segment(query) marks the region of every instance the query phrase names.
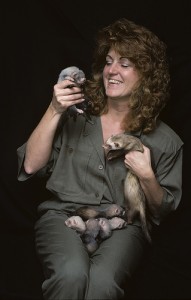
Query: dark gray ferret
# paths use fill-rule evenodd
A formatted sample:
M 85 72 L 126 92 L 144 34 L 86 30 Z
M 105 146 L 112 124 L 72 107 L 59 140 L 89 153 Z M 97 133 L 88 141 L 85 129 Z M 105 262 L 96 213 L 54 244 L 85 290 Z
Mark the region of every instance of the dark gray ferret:
M 86 81 L 86 77 L 84 72 L 77 67 L 75 66 L 71 66 L 62 70 L 58 78 L 58 82 L 65 80 L 70 80 L 71 82 L 71 84 L 67 86 L 67 88 L 71 88 L 75 86 L 78 86 L 83 87 Z M 75 119 L 76 119 L 77 115 L 83 115 L 87 120 L 91 122 L 91 119 L 87 111 L 91 104 L 91 102 L 86 99 L 85 100 L 85 101 L 76 105 L 73 105 L 68 108 L 68 114 Z
M 87 220 L 91 218 L 100 218 L 102 217 L 107 218 L 111 218 L 116 216 L 121 217 L 123 217 L 125 214 L 125 209 L 120 206 L 116 204 L 112 204 L 105 208 L 87 206 L 83 206 L 77 209 L 72 215 L 80 216 L 83 220 Z
M 81 238 L 89 254 L 91 254 L 96 251 L 99 246 L 98 240 L 97 238 L 99 234 L 100 230 L 100 225 L 98 220 L 93 218 L 91 218 L 85 222 L 86 228 L 86 229 L 82 235 L 81 233 Z
M 124 192 L 126 203 L 126 212 L 128 225 L 129 224 L 133 223 L 135 216 L 139 215 L 143 231 L 148 241 L 151 242 L 150 229 L 150 225 L 147 220 L 146 215 L 146 200 L 145 195 L 140 184 L 138 177 L 129 170 L 125 179 L 124 186 Z M 121 134 L 113 135 L 105 142 L 103 146 L 105 150 L 107 159 L 110 160 L 118 157 L 130 151 L 139 151 L 143 152 L 144 150 L 142 143 L 137 137 L 123 133 Z

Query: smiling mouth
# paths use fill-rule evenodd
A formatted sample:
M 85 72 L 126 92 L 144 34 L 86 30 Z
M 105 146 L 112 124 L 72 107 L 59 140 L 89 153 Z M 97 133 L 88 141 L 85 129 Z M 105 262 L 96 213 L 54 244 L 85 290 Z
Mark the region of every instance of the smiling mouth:
M 108 82 L 112 84 L 120 84 L 121 82 L 121 81 L 113 79 L 109 79 Z

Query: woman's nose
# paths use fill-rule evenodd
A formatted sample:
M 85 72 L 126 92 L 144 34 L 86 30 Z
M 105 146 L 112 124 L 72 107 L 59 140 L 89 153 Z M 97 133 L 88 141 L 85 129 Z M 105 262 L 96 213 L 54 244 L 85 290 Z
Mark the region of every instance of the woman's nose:
M 117 64 L 114 63 L 110 65 L 109 72 L 110 74 L 114 74 L 118 73 L 118 69 Z

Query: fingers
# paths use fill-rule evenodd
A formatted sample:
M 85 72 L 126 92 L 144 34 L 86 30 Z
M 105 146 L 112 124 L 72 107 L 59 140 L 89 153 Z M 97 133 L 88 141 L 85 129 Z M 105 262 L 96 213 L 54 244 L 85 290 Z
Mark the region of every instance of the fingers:
M 61 95 L 65 96 L 79 93 L 82 93 L 82 89 L 73 82 L 69 80 L 64 80 L 58 83 L 54 86 L 54 92 L 55 96 L 59 96 Z
M 146 172 L 151 169 L 151 164 L 150 149 L 145 146 L 144 147 L 144 152 L 136 151 L 131 151 L 125 155 L 124 163 L 126 167 L 132 171 L 135 174 L 140 177 L 143 177 Z
M 65 80 L 56 84 L 54 87 L 52 102 L 52 104 L 56 112 L 60 113 L 64 112 L 67 108 L 73 105 L 80 103 L 84 101 L 84 95 L 80 87 L 79 87 L 74 84 L 69 80 Z

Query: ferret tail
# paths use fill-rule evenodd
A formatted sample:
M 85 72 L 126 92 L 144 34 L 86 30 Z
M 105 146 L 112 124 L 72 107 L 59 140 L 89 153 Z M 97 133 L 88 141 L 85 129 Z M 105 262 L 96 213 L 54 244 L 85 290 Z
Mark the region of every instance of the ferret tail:
M 143 233 L 144 231 L 145 236 L 149 243 L 151 243 L 152 242 L 150 233 L 149 229 L 150 227 L 146 218 L 145 211 L 144 207 L 142 205 L 140 208 L 140 217 Z

